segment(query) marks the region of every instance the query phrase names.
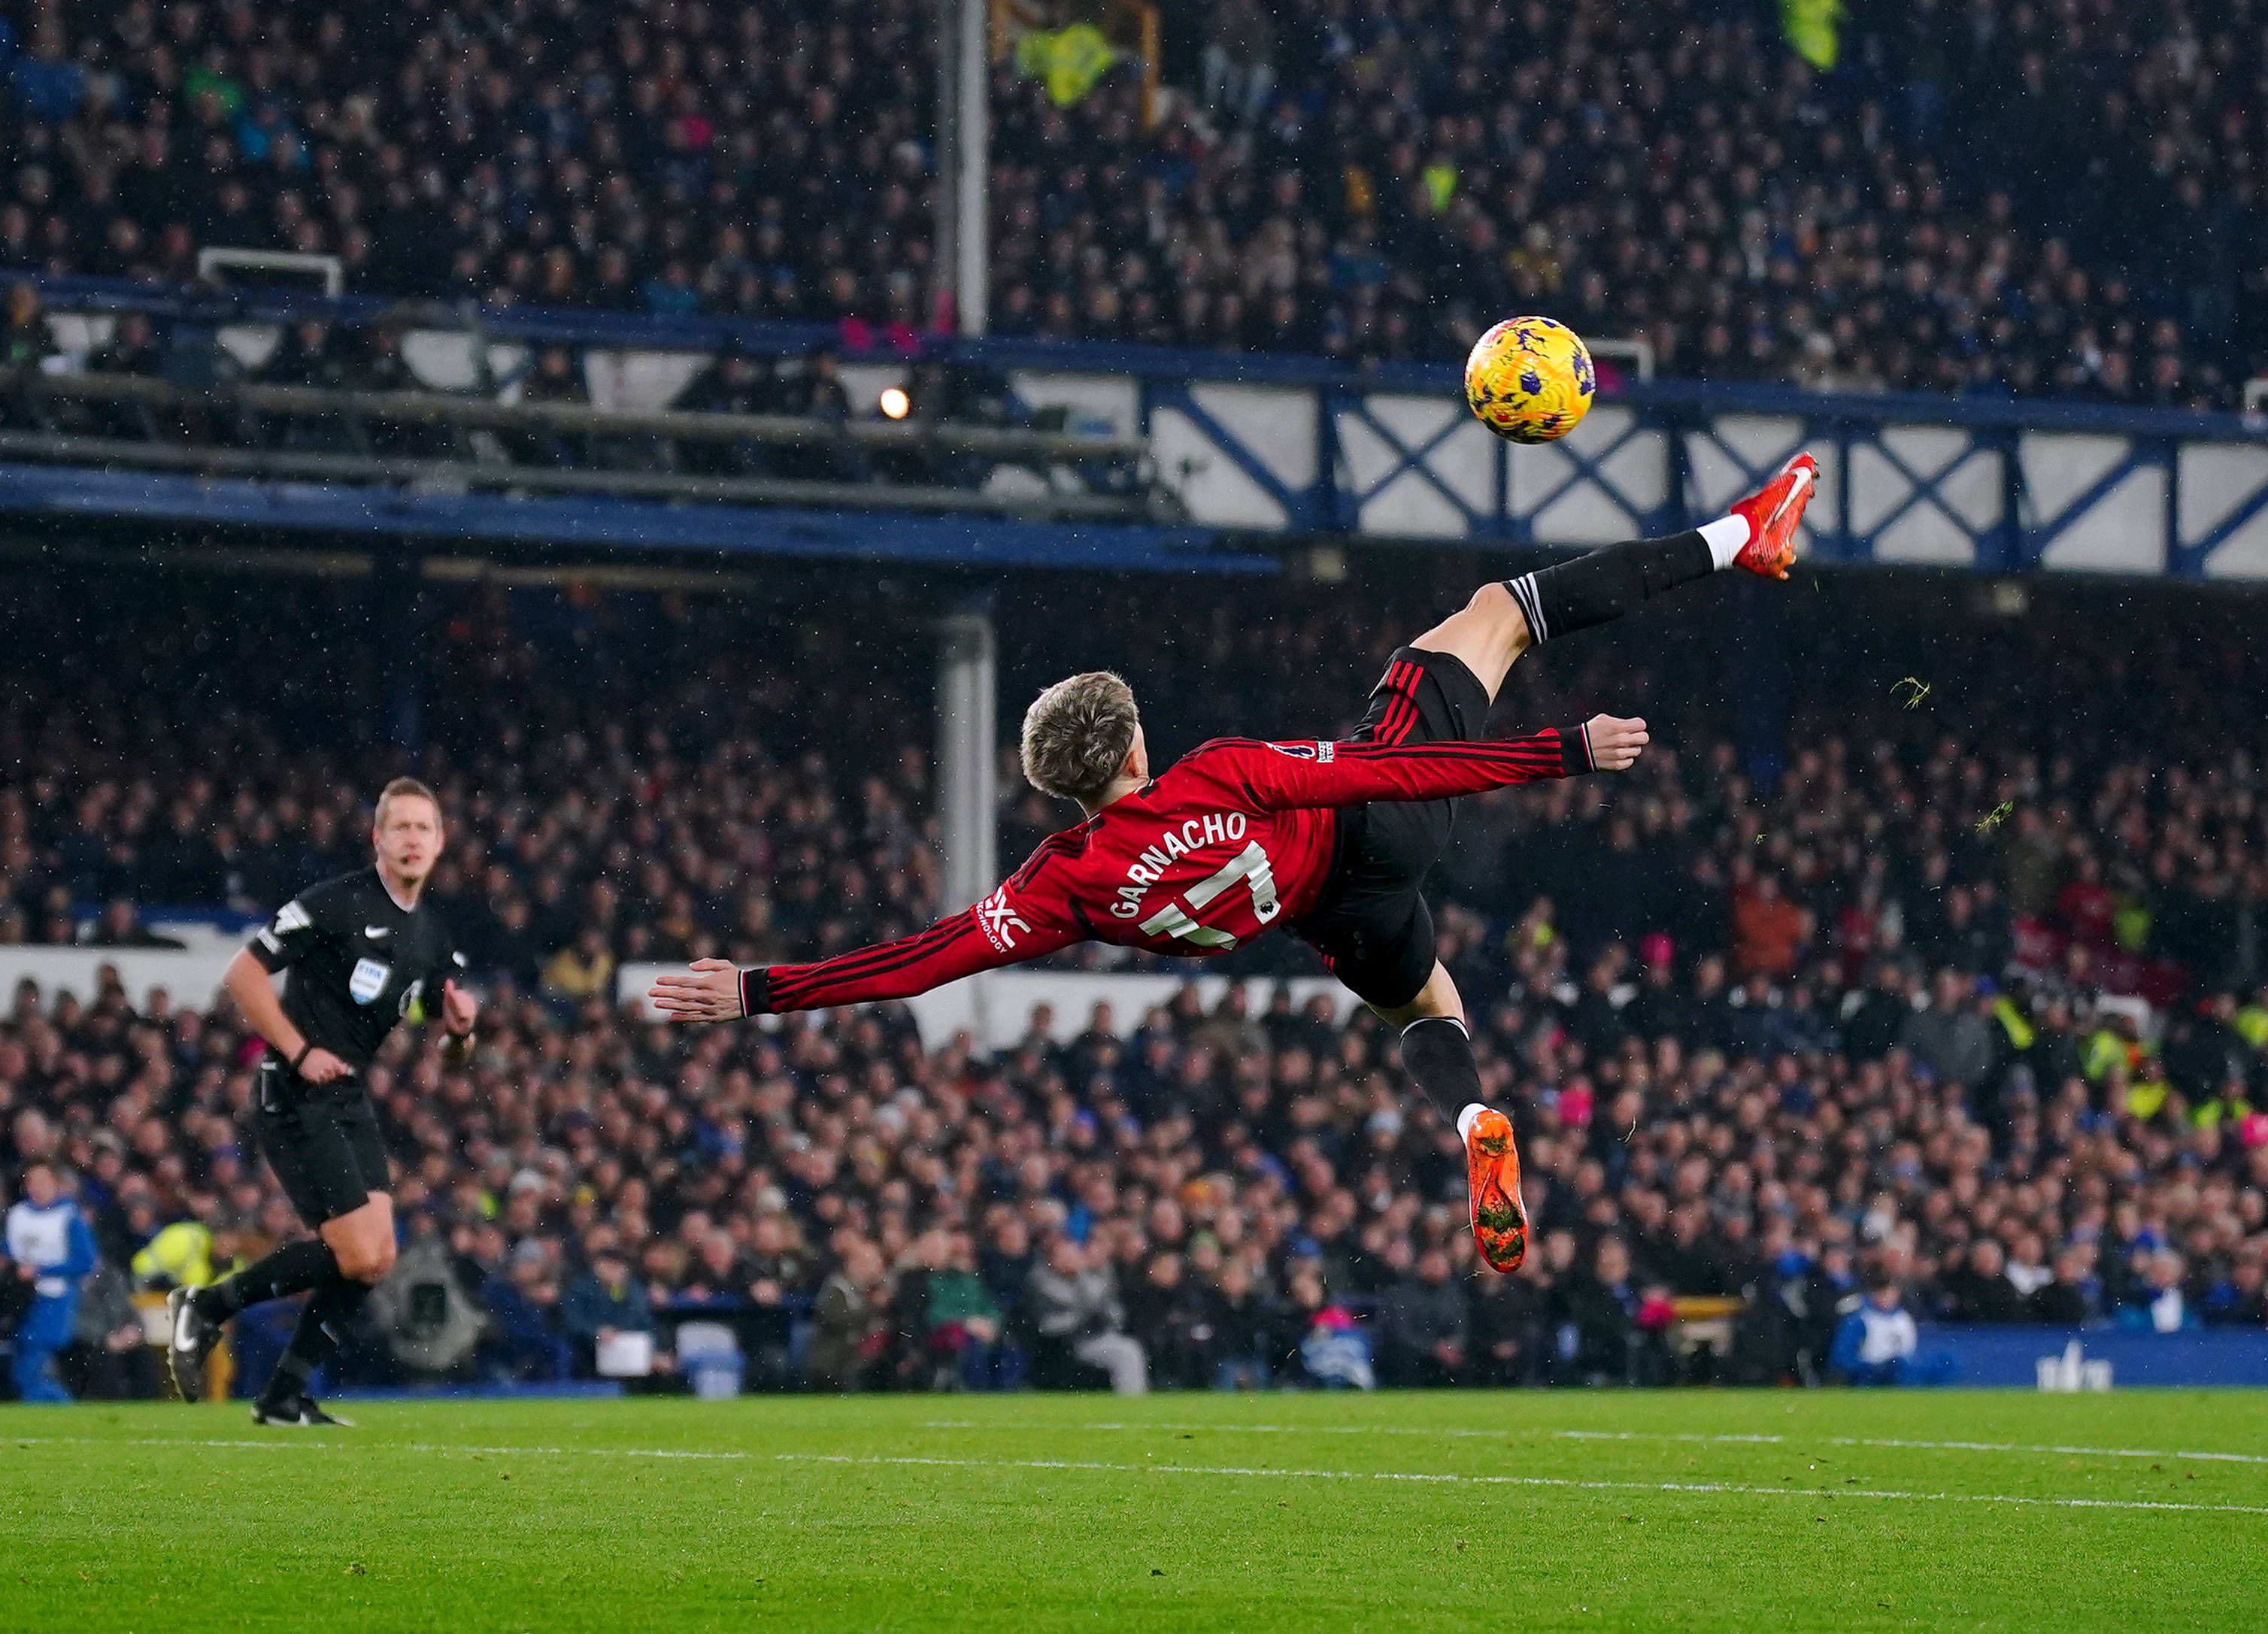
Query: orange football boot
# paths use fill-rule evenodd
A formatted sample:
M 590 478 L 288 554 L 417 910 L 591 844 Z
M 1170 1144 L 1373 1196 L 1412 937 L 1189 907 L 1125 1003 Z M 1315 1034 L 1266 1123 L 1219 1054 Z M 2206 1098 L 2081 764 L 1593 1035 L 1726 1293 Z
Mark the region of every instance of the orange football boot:
M 1521 1264 L 1528 1248 L 1528 1221 L 1520 1191 L 1520 1165 L 1512 1125 L 1504 1114 L 1475 1102 L 1462 1114 L 1458 1122 L 1467 1151 L 1472 1230 L 1484 1260 L 1498 1272 L 1511 1272 Z
M 1732 504 L 1730 512 L 1744 517 L 1750 524 L 1750 537 L 1735 559 L 1736 565 L 1764 577 L 1785 580 L 1795 556 L 1795 532 L 1811 496 L 1816 489 L 1818 469 L 1816 460 L 1808 453 L 1799 453 L 1759 491 Z

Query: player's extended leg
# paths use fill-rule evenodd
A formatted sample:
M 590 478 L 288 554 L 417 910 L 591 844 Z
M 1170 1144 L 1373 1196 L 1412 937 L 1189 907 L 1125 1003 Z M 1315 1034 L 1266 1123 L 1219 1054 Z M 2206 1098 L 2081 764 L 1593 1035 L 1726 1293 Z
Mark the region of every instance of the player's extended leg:
M 1486 1107 L 1461 997 L 1446 968 L 1437 961 L 1425 986 L 1409 1004 L 1391 1009 L 1373 1006 L 1383 1019 L 1400 1027 L 1403 1065 L 1412 1080 L 1447 1115 L 1453 1115 L 1467 1152 L 1471 1226 L 1484 1259 L 1500 1273 L 1513 1270 L 1523 1262 L 1528 1242 L 1528 1222 L 1521 1196 L 1519 1159 L 1511 1122 L 1503 1113 Z
M 1512 663 L 1531 645 L 1610 622 L 1670 588 L 1735 565 L 1766 577 L 1785 578 L 1794 556 L 1794 534 L 1816 482 L 1816 463 L 1808 453 L 1798 453 L 1758 492 L 1735 503 L 1727 515 L 1682 534 L 1612 546 L 1477 591 L 1467 607 L 1413 640 L 1411 646 L 1455 656 L 1469 668 L 1493 701 Z

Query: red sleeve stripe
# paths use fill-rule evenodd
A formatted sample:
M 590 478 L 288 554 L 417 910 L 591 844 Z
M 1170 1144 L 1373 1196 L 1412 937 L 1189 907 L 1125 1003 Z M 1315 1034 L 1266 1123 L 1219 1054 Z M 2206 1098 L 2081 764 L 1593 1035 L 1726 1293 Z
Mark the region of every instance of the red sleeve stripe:
M 861 983 L 917 961 L 940 953 L 952 944 L 958 927 L 942 927 L 909 943 L 887 944 L 879 948 L 800 966 L 774 968 L 769 988 L 775 999 L 799 997 L 816 991 Z
M 1356 761 L 1383 759 L 1461 763 L 1476 762 L 1491 765 L 1559 765 L 1562 756 L 1555 735 L 1552 742 L 1542 743 L 1525 740 L 1424 744 L 1400 747 L 1381 744 L 1354 744 L 1341 746 L 1336 752 L 1341 759 Z
M 872 978 L 939 953 L 974 924 L 965 914 L 945 921 L 910 938 L 799 967 L 773 967 L 769 990 L 775 1000 L 793 997 L 828 986 Z

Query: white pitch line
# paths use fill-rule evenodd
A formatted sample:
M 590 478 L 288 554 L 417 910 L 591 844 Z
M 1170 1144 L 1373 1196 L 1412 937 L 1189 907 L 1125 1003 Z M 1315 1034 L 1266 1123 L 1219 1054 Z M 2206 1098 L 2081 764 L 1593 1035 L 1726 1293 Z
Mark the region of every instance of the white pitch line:
M 1307 1425 L 1160 1421 L 1156 1423 L 1098 1422 L 1069 1426 L 1081 1431 L 1111 1432 L 1188 1432 L 1299 1435 L 1370 1435 L 1474 1439 L 1503 1441 L 1528 1439 L 1615 1441 L 1663 1441 L 1693 1444 L 1851 1447 L 2228 1462 L 2244 1465 L 2268 1465 L 2268 1454 L 2188 1449 L 2147 1449 L 2069 1445 L 1842 1437 L 1798 1437 L 1762 1433 L 1648 1432 L 1509 1427 L 1501 1430 L 1399 1425 Z M 1038 1432 L 1059 1427 L 1042 1424 L 989 1425 L 974 1421 L 926 1421 L 924 1429 L 983 1431 L 1012 1427 Z
M 716 1449 L 673 1449 L 411 1443 L 366 1440 L 350 1434 L 346 1438 L 290 1437 L 265 1439 L 166 1437 L 11 1436 L 0 1433 L 0 1446 L 40 1445 L 168 1446 L 291 1452 L 380 1450 L 432 1455 L 613 1457 L 701 1461 L 751 1461 L 774 1455 L 743 1451 Z
M 1362 1482 L 1366 1481 L 1542 1488 L 1585 1490 L 1789 1498 L 1824 1500 L 1855 1498 L 1897 1501 L 1970 1503 L 2037 1507 L 2268 1515 L 2268 1506 L 2152 1500 L 2029 1496 L 1845 1487 L 1827 1489 L 1713 1483 L 1649 1482 L 1528 1476 L 1106 1462 L 1098 1461 L 956 1459 L 917 1456 L 777 1454 L 778 1461 L 875 1467 L 905 1466 L 972 1469 L 1012 1469 Z
M 167 1446 L 217 1449 L 396 1452 L 431 1455 L 600 1457 L 820 1463 L 848 1466 L 998 1469 L 1514 1487 L 1668 1494 L 1989 1504 L 2015 1506 L 2268 1516 L 2268 1506 L 2190 1502 L 1870 1489 L 1853 1486 L 1823 1489 L 1717 1483 L 1654 1482 L 1423 1471 L 1375 1471 L 1050 1460 L 1005 1460 L 675 1449 L 485 1446 L 296 1438 L 272 1441 L 217 1439 L 18 1436 L 0 1438 L 20 1447 L 42 1445 Z
M 2144 1449 L 2056 1444 L 1995 1443 L 1977 1441 L 1834 1437 L 1807 1440 L 1775 1435 L 1717 1435 L 1686 1432 L 1644 1432 L 1564 1430 L 1550 1432 L 1562 1439 L 1701 1442 L 1755 1442 L 1793 1445 L 1812 1444 L 1846 1447 L 2003 1453 L 2025 1454 L 2232 1462 L 2250 1465 L 2268 1465 L 2268 1455 L 2197 1449 Z

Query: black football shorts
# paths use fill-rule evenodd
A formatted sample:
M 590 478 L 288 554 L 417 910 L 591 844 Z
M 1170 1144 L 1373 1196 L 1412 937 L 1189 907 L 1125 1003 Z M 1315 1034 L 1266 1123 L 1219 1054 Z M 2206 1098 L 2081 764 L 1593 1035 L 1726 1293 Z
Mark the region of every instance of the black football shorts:
M 262 1064 L 256 1076 L 254 1122 L 261 1151 L 302 1220 L 312 1229 L 364 1205 L 371 1193 L 390 1191 L 389 1166 L 372 1104 L 358 1078 L 350 1078 L 325 1086 L 310 1086 L 273 1058 Z
M 1318 953 L 1335 976 L 1366 1002 L 1389 1010 L 1408 1004 L 1424 986 L 1435 964 L 1435 931 L 1421 885 L 1451 836 L 1455 802 L 1447 799 L 1417 802 L 1375 802 L 1341 810 L 1336 847 L 1329 876 L 1317 906 L 1294 928 Z M 1388 744 L 1476 741 L 1484 737 L 1491 702 L 1478 680 L 1460 659 L 1405 646 L 1396 651 L 1373 694 L 1353 741 Z

